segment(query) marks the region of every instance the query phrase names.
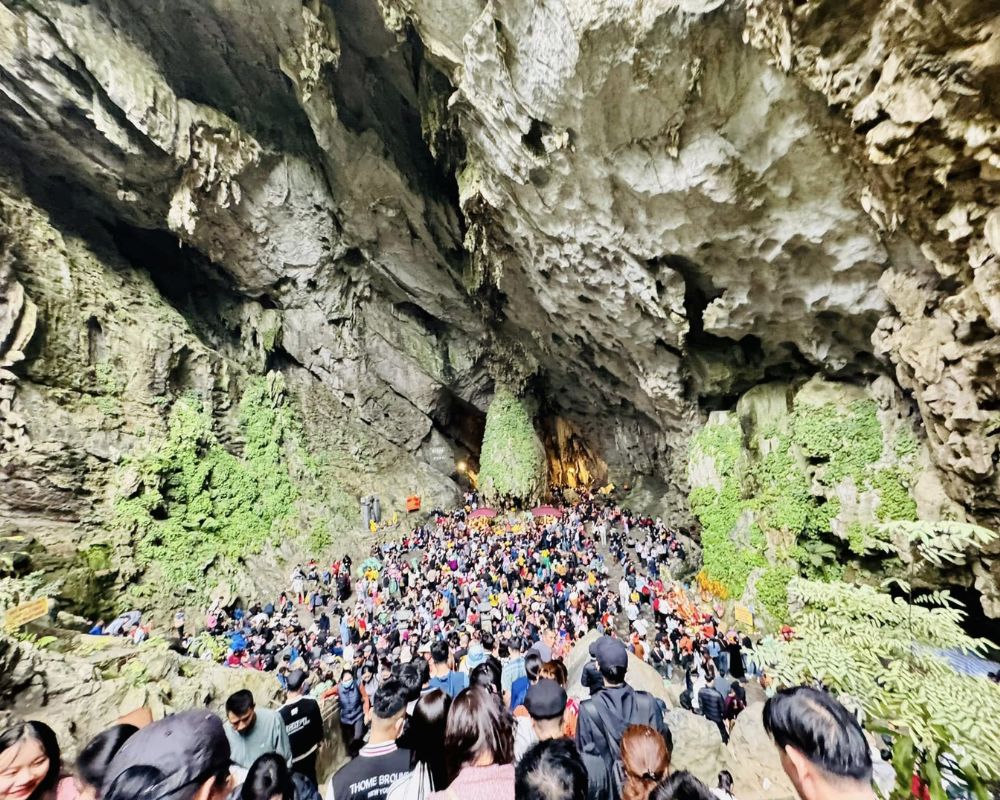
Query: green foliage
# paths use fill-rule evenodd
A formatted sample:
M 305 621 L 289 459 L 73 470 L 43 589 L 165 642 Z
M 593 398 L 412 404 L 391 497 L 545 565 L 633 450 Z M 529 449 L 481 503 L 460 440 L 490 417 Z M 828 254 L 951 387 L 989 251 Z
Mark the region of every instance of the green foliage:
M 228 649 L 227 639 L 211 635 L 206 631 L 202 631 L 197 636 L 192 639 L 187 652 L 193 657 L 199 658 L 208 653 L 212 661 L 221 661 L 226 654 Z
M 850 523 L 847 530 L 848 538 L 848 545 L 850 552 L 856 555 L 864 555 L 869 549 L 866 526 L 859 522 L 855 521 Z
M 826 464 L 823 481 L 831 487 L 849 476 L 860 489 L 866 469 L 882 457 L 883 437 L 874 402 L 869 400 L 856 400 L 845 410 L 833 404 L 817 405 L 802 403 L 796 405 L 792 423 L 793 440 L 806 459 Z
M 778 563 L 767 567 L 757 580 L 756 585 L 756 593 L 759 602 L 771 615 L 777 622 L 783 622 L 787 620 L 789 615 L 788 600 L 788 584 L 795 576 L 795 571 L 790 567 Z
M 961 627 L 965 611 L 944 592 L 913 605 L 867 586 L 817 582 L 794 578 L 787 586 L 797 611 L 792 620 L 797 636 L 789 642 L 767 639 L 757 648 L 757 657 L 774 679 L 772 688 L 816 681 L 862 705 L 871 723 L 909 737 L 924 775 L 931 778 L 940 758 L 949 753 L 960 765 L 964 774 L 991 780 L 1000 779 L 1000 731 L 994 723 L 1000 716 L 1000 685 L 958 673 L 939 653 L 947 648 L 982 655 L 988 642 L 967 636 Z M 903 769 L 899 790 L 908 790 L 909 772 Z M 904 750 L 910 745 L 901 744 L 900 761 L 906 761 Z
M 138 658 L 133 658 L 126 662 L 119 671 L 119 677 L 132 687 L 140 687 L 148 683 L 149 675 L 147 666 L 143 661 Z
M 829 581 L 843 577 L 845 551 L 859 556 L 869 551 L 868 544 L 879 539 L 875 522 L 916 519 L 916 505 L 910 494 L 910 475 L 904 467 L 887 466 L 883 432 L 873 400 L 857 400 L 848 405 L 797 403 L 785 426 L 762 429 L 751 441 L 752 449 L 744 450 L 742 432 L 736 418 L 704 427 L 693 439 L 690 452 L 691 465 L 710 459 L 718 479 L 715 485 L 696 486 L 689 495 L 690 508 L 701 524 L 704 567 L 709 578 L 721 581 L 733 597 L 742 595 L 752 570 L 769 565 L 765 553 L 768 540 L 787 550 L 798 569 L 791 569 L 792 563 L 772 565 L 756 584 L 767 593 L 766 607 L 782 610 L 779 619 L 787 613 L 781 584 L 797 572 L 810 578 Z M 834 532 L 834 521 L 842 511 L 835 489 L 849 479 L 859 492 L 874 491 L 879 495 L 876 520 L 852 523 L 848 529 L 848 547 Z M 916 449 L 916 440 L 905 428 L 895 439 L 895 450 L 909 458 Z M 745 514 L 750 523 L 749 548 L 739 543 L 738 522 Z
M 916 454 L 918 447 L 918 443 L 916 438 L 908 428 L 902 427 L 897 432 L 894 442 L 894 452 L 896 456 L 901 462 L 911 458 Z
M 893 520 L 915 521 L 917 517 L 917 506 L 909 491 L 909 477 L 904 471 L 898 468 L 887 468 L 874 471 L 869 476 L 869 485 L 879 493 L 879 502 L 876 511 L 877 518 L 882 522 Z
M 526 504 L 538 500 L 545 490 L 546 463 L 544 449 L 534 429 L 532 421 L 521 400 L 505 387 L 499 385 L 488 410 L 480 459 L 479 487 L 488 503 L 508 498 Z
M 1000 535 L 990 529 L 973 524 L 948 521 L 891 521 L 875 527 L 875 531 L 887 542 L 893 536 L 904 536 L 909 547 L 923 559 L 939 568 L 950 566 L 964 566 L 967 562 L 967 553 L 971 550 L 981 550 L 1000 539 Z M 882 545 L 883 549 L 889 545 Z
M 318 554 L 328 550 L 331 545 L 333 540 L 330 528 L 330 521 L 325 518 L 321 518 L 314 521 L 309 533 L 308 546 L 310 552 Z
M 95 402 L 99 409 L 107 416 L 114 416 L 120 413 L 120 396 L 124 389 L 124 381 L 119 377 L 112 364 L 108 362 L 100 362 L 94 366 L 95 379 L 101 393 Z
M 172 590 L 190 590 L 200 586 L 206 566 L 218 557 L 237 559 L 246 554 L 255 553 L 282 534 L 294 522 L 296 493 L 285 461 L 283 444 L 295 431 L 278 375 L 251 382 L 240 404 L 240 422 L 246 442 L 242 459 L 222 447 L 212 430 L 211 419 L 194 398 L 184 397 L 176 402 L 170 414 L 167 439 L 159 449 L 149 453 L 134 463 L 142 478 L 143 491 L 138 497 L 120 500 L 116 506 L 117 525 L 140 533 L 136 556 L 141 567 L 155 566 Z
M 697 487 L 689 493 L 689 503 L 691 510 L 702 526 L 701 538 L 704 568 L 709 577 L 722 583 L 731 597 L 740 597 L 745 590 L 747 579 L 754 568 L 767 564 L 762 551 L 766 543 L 759 527 L 752 528 L 750 536 L 751 548 L 740 547 L 731 536 L 739 519 L 750 506 L 741 494 L 741 459 L 742 435 L 738 421 L 734 418 L 722 423 L 705 426 L 693 439 L 691 451 L 692 461 L 702 458 L 712 459 L 714 471 L 722 479 L 722 487 L 717 490 L 711 486 Z

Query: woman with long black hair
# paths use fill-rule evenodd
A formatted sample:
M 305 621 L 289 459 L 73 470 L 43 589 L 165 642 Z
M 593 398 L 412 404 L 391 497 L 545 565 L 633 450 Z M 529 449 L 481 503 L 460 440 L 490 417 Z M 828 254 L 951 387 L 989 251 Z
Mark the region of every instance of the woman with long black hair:
M 386 800 L 423 800 L 435 791 L 441 791 L 448 786 L 448 775 L 443 744 L 448 715 L 452 702 L 451 696 L 439 689 L 435 689 L 421 696 L 417 702 L 405 732 L 398 742 L 399 746 L 411 752 L 411 770 L 409 774 L 394 783 L 389 790 Z
M 28 721 L 8 728 L 0 734 L 0 800 L 54 800 L 60 780 L 61 758 L 57 737 L 48 725 L 37 721 Z

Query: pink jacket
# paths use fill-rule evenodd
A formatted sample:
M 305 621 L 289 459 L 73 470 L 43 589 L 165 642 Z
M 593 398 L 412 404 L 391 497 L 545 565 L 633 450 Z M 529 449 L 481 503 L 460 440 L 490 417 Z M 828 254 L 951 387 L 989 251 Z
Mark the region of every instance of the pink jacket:
M 515 796 L 514 790 L 515 770 L 513 764 L 479 767 L 467 766 L 462 769 L 448 788 L 443 791 L 432 793 L 428 800 L 514 800 Z

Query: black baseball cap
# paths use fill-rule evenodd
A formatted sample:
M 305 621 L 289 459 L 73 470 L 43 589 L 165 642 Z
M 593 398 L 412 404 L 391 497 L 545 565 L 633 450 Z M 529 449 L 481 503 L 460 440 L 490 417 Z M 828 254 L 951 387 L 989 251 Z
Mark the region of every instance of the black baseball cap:
M 540 679 L 528 689 L 524 701 L 524 705 L 532 718 L 539 719 L 550 719 L 561 717 L 566 708 L 567 700 L 567 693 L 556 681 L 549 679 Z
M 607 669 L 618 667 L 628 667 L 628 652 L 624 643 L 617 639 L 610 637 L 604 637 L 597 643 L 596 652 L 596 658 L 600 667 Z
M 117 778 L 133 767 L 153 767 L 163 773 L 164 779 L 150 791 L 146 800 L 184 800 L 196 791 L 200 783 L 228 770 L 231 759 L 231 752 L 222 721 L 214 714 L 206 710 L 191 710 L 168 716 L 141 729 L 126 741 L 109 765 L 101 793 L 105 795 Z

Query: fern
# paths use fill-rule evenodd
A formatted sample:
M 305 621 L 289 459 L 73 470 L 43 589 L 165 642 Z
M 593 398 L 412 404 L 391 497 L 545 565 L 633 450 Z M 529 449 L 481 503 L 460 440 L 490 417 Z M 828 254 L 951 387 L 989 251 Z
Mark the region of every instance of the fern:
M 767 638 L 756 648 L 755 657 L 773 679 L 772 687 L 817 682 L 844 697 L 854 698 L 869 720 L 869 727 L 886 729 L 911 739 L 918 771 L 933 784 L 938 766 L 948 758 L 956 762 L 956 770 L 972 788 L 978 780 L 1000 781 L 1000 732 L 994 722 L 1000 718 L 1000 684 L 958 673 L 941 654 L 944 649 L 984 656 L 989 642 L 968 635 L 960 628 L 966 611 L 947 591 L 936 591 L 911 603 L 867 586 L 817 582 L 795 578 L 788 587 L 792 607 L 801 609 L 792 617 L 797 636 L 789 642 Z M 897 792 L 909 791 L 910 772 L 901 777 Z

